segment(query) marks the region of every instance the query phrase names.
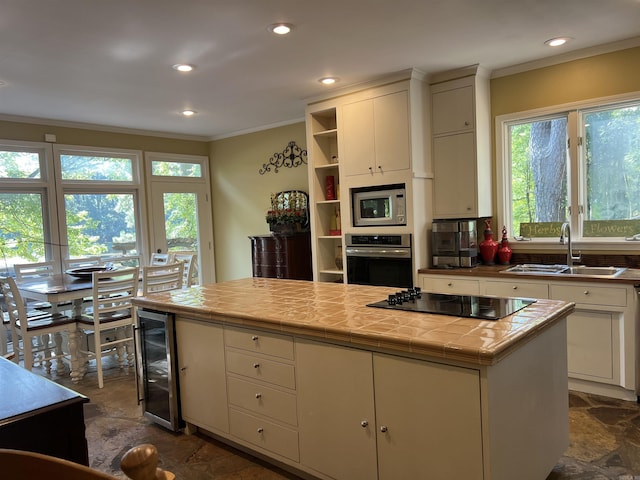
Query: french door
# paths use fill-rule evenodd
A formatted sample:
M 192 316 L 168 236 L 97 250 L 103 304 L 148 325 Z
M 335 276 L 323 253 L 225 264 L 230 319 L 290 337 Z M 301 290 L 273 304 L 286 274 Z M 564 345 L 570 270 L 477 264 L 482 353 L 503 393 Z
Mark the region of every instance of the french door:
M 212 212 L 209 182 L 207 157 L 147 153 L 146 158 L 149 177 L 150 235 L 150 251 L 164 253 L 192 253 L 196 255 L 195 273 L 197 277 L 193 283 L 205 284 L 215 282 L 215 269 L 213 243 Z

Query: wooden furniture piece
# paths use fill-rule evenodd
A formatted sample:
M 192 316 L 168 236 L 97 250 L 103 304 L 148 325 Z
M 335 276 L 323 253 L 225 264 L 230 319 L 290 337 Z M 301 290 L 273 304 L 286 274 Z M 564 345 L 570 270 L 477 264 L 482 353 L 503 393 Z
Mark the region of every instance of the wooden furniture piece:
M 142 267 L 142 294 L 146 295 L 157 292 L 177 289 L 181 289 L 183 285 L 185 263 L 181 261 L 165 265 L 151 265 Z
M 88 466 L 88 456 L 85 430 L 83 404 L 90 400 L 82 395 L 22 368 L 8 360 L 0 358 L 0 397 L 0 448 L 7 448 L 30 451 L 61 458 Z M 3 478 L 16 478 L 7 474 L 5 460 L 0 460 Z
M 65 355 L 73 357 L 75 352 L 64 353 L 62 349 L 62 333 L 74 335 L 76 327 L 76 321 L 72 318 L 63 315 L 43 312 L 36 316 L 28 316 L 26 307 L 15 281 L 12 277 L 0 277 L 0 289 L 3 294 L 11 329 L 13 349 L 15 356 L 14 360 L 17 364 L 21 353 L 23 357 L 24 368 L 31 370 L 34 362 L 34 355 L 39 354 L 38 359 L 45 367 L 47 372 L 51 371 L 52 360 L 57 360 L 57 368 L 60 372 L 64 367 L 62 359 Z
M 310 233 L 306 232 L 289 235 L 269 235 L 251 236 L 253 277 L 280 278 L 306 280 L 312 280 L 311 255 L 311 246 Z
M 2 468 L 3 475 L 14 480 L 30 480 L 45 477 L 49 480 L 114 480 L 118 478 L 77 463 L 42 454 L 8 449 L 0 449 L 0 464 Z M 133 480 L 174 480 L 176 476 L 157 467 L 158 459 L 157 449 L 152 444 L 145 444 L 134 447 L 126 452 L 121 461 L 120 467 L 125 474 Z
M 139 277 L 139 267 L 134 267 L 117 271 L 117 275 L 112 271 L 94 272 L 92 280 L 93 284 L 93 302 L 91 315 L 85 315 L 77 319 L 79 329 L 83 334 L 93 333 L 93 345 L 88 344 L 86 349 L 78 345 L 78 357 L 83 355 L 89 358 L 95 358 L 96 362 L 99 388 L 103 388 L 102 356 L 117 354 L 120 368 L 124 368 L 125 354 L 127 358 L 129 367 L 133 365 L 135 355 L 133 351 L 133 326 L 135 319 L 132 304 L 132 299 L 137 296 Z M 86 370 L 86 362 L 80 362 L 79 368 L 72 367 L 72 379 L 76 374 L 83 376 Z M 106 330 L 112 331 L 113 335 L 101 335 Z
M 30 278 L 35 278 L 43 276 L 48 276 L 54 274 L 54 261 L 47 261 L 45 262 L 40 262 L 20 264 L 14 264 L 14 269 L 16 281 L 20 282 Z

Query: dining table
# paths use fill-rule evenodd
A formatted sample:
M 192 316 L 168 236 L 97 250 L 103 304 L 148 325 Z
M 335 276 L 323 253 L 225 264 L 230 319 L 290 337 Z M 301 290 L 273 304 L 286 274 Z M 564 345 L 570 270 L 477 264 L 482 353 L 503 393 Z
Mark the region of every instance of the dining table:
M 91 275 L 79 276 L 75 276 L 65 273 L 28 279 L 16 283 L 20 294 L 25 298 L 51 303 L 51 313 L 57 313 L 63 310 L 71 310 L 72 317 L 81 317 L 83 308 L 83 298 L 92 296 L 92 279 Z

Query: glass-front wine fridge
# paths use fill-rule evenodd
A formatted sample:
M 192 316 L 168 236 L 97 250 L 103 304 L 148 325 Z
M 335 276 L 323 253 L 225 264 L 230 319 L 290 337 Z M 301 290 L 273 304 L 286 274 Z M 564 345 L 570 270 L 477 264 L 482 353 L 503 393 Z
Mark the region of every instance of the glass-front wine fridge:
M 173 431 L 177 431 L 182 427 L 179 408 L 177 364 L 174 322 L 173 314 L 143 309 L 138 309 L 137 345 L 138 367 L 138 404 L 142 403 L 144 415 L 159 424 Z

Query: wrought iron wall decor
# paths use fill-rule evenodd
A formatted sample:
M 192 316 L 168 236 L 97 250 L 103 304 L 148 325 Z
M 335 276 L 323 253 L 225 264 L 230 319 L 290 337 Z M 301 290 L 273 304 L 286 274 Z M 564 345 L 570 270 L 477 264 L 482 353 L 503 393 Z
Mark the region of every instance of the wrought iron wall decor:
M 290 141 L 283 151 L 282 153 L 277 152 L 259 169 L 259 173 L 262 175 L 274 169 L 274 173 L 278 173 L 278 169 L 283 167 L 292 168 L 297 167 L 303 164 L 307 164 L 307 151 L 296 145 L 295 141 Z

